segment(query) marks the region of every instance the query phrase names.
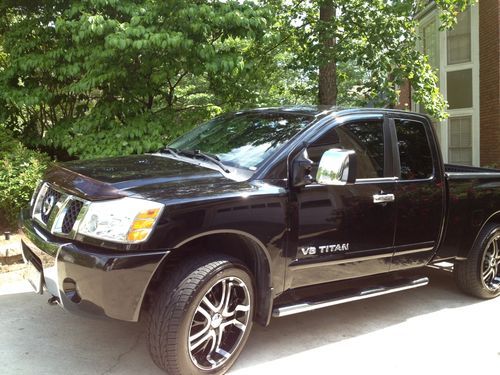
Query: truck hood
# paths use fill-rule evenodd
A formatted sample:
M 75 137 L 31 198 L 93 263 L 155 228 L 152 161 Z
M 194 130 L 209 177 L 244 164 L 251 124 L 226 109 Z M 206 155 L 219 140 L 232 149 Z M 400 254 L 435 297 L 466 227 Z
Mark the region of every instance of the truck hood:
M 89 200 L 101 200 L 133 195 L 136 188 L 144 194 L 148 192 L 148 187 L 157 190 L 159 186 L 178 185 L 184 183 L 192 185 L 202 185 L 220 180 L 226 183 L 233 182 L 218 171 L 201 166 L 165 157 L 153 155 L 136 155 L 132 156 L 68 162 L 54 165 L 47 173 L 46 178 L 47 182 L 54 184 L 73 194 Z

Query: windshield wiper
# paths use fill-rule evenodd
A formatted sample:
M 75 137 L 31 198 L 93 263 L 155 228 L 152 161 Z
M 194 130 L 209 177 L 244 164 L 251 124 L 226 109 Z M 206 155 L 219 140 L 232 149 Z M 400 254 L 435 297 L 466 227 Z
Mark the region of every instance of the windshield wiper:
M 176 157 L 180 156 L 179 155 L 179 151 L 175 148 L 170 147 L 166 147 L 162 149 L 161 148 L 160 153 L 169 153 Z
M 220 160 L 216 155 L 212 155 L 205 153 L 204 153 L 199 150 L 175 150 L 175 148 L 173 152 L 171 148 L 168 148 L 169 152 L 173 153 L 174 152 L 179 155 L 195 158 L 200 158 L 209 161 L 218 166 L 226 173 L 230 173 L 230 171 Z

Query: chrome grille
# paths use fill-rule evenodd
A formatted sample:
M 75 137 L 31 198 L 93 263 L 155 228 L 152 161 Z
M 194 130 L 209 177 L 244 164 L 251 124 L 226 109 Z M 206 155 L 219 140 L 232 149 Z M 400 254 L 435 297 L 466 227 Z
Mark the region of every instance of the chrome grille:
M 74 238 L 76 233 L 77 226 L 84 213 L 84 208 L 88 202 L 74 196 L 65 193 L 57 187 L 52 186 L 47 183 L 43 183 L 34 201 L 32 208 L 32 218 L 36 221 L 50 232 L 56 235 L 69 238 Z
M 67 205 L 67 209 L 63 219 L 62 224 L 61 231 L 66 234 L 70 233 L 72 229 L 83 206 L 83 202 L 77 200 L 73 200 Z
M 62 194 L 50 187 L 48 188 L 42 202 L 41 211 L 41 219 L 46 225 L 48 221 L 50 216 L 50 215 L 56 206 L 60 199 Z

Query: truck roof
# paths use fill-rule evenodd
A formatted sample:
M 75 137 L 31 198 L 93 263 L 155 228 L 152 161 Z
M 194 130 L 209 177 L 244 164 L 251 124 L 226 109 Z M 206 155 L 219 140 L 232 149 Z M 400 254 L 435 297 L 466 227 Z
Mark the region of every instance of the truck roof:
M 328 115 L 347 114 L 362 112 L 394 113 L 407 114 L 405 115 L 412 114 L 421 116 L 425 116 L 424 114 L 402 110 L 385 108 L 367 107 L 350 107 L 336 106 L 314 105 L 295 105 L 291 106 L 267 107 L 249 109 L 245 109 L 235 112 L 236 114 L 245 113 L 253 113 L 251 112 L 260 113 L 286 113 L 307 115 L 315 117 L 323 117 Z

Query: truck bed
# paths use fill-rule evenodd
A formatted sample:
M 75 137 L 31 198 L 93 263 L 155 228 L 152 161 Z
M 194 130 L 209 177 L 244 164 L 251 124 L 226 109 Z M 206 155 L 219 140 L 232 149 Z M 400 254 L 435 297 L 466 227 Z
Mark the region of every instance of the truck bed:
M 481 173 L 496 173 L 500 174 L 500 170 L 491 168 L 485 168 L 469 166 L 462 165 L 448 164 L 444 164 L 445 169 L 445 173 L 455 174 L 456 173 L 470 173 L 474 174 Z
M 500 170 L 489 168 L 482 168 L 459 165 L 445 164 L 445 170 L 447 189 L 448 211 L 446 215 L 446 226 L 443 238 L 435 259 L 438 260 L 456 256 L 460 257 L 465 256 L 472 245 L 484 222 L 497 213 L 498 207 L 500 207 Z

